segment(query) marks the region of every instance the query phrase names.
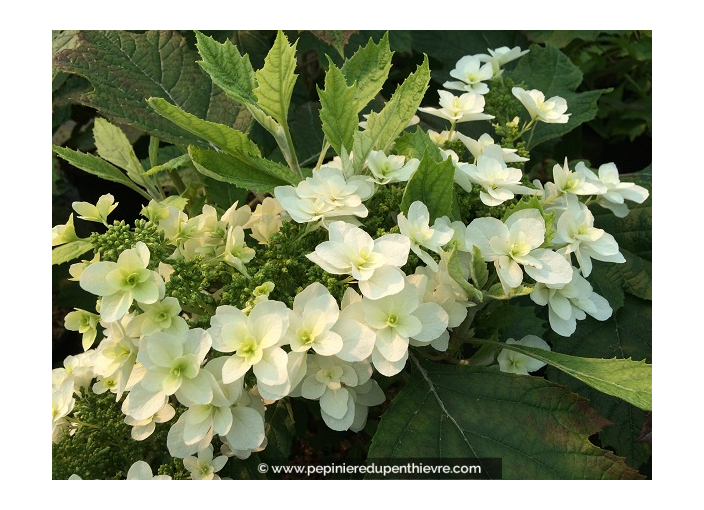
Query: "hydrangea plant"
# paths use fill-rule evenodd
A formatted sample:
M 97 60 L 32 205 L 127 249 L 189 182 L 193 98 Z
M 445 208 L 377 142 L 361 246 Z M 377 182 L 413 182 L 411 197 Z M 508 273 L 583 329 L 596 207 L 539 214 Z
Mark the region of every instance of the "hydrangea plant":
M 605 424 L 584 398 L 545 377 L 546 370 L 576 379 L 587 389 L 651 411 L 651 366 L 643 361 L 590 354 L 590 332 L 575 337 L 587 315 L 604 324 L 624 302 L 623 289 L 606 278 L 633 260 L 604 225 L 617 226 L 650 195 L 646 188 L 621 176 L 613 162 L 555 161 L 547 178 L 530 180 L 525 170 L 535 146 L 566 131 L 539 130 L 541 125 L 578 126 L 596 102 L 576 93 L 564 97 L 533 87 L 530 72 L 549 53 L 563 60 L 557 48 L 500 47 L 461 57 L 441 90 L 427 95 L 432 71 L 427 56 L 385 101 L 378 101 L 393 59 L 387 35 L 361 47 L 338 66 L 330 57 L 318 92 L 321 141 L 314 158 L 303 158 L 293 132 L 290 107 L 297 77 L 296 44 L 280 31 L 259 70 L 237 46 L 196 32 L 198 69 L 184 69 L 212 88 L 211 107 L 203 109 L 181 94 L 160 94 L 148 88 L 135 102 L 150 111 L 130 123 L 151 135 L 148 160 L 140 160 L 118 124 L 127 121 L 114 107 L 116 93 L 99 70 L 87 69 L 87 54 L 108 53 L 132 39 L 139 46 L 174 34 L 110 32 L 78 34 L 78 49 L 59 54 L 56 61 L 63 70 L 86 76 L 94 85 L 94 104 L 105 117 L 96 120 L 93 132 L 97 155 L 54 145 L 56 155 L 79 169 L 131 188 L 143 198 L 142 220 L 107 222 L 118 203 L 106 193 L 96 203 L 74 202 L 75 218 L 107 226 L 83 239 L 76 234 L 73 215 L 52 230 L 53 264 L 70 263 L 74 282 L 93 297 L 94 310 L 77 309 L 66 315 L 65 327 L 83 334 L 83 352 L 52 372 L 54 476 L 95 477 L 220 479 L 240 476 L 261 459 L 286 462 L 300 420 L 316 420 L 333 431 L 367 434 L 367 458 L 502 458 L 503 478 L 639 478 L 623 458 L 589 441 Z M 126 464 L 110 474 L 78 466 L 68 474 L 63 457 L 92 428 L 118 427 L 136 444 L 118 459 Z M 215 199 L 218 185 L 239 192 L 239 201 Z M 255 143 L 254 130 L 236 127 L 246 119 L 268 143 Z M 447 129 L 439 133 L 428 128 L 433 118 Z

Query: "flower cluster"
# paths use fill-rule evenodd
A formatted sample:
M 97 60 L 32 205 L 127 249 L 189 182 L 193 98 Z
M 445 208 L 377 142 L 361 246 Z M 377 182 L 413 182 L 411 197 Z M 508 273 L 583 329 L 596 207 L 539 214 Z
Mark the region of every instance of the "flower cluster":
M 121 251 L 114 260 L 86 260 L 71 271 L 83 289 L 97 297 L 95 313 L 78 309 L 66 315 L 65 326 L 82 334 L 85 353 L 67 360 L 53 375 L 53 440 L 59 441 L 71 433 L 70 417 L 78 391 L 114 394 L 135 441 L 146 441 L 159 425 L 168 427 L 168 450 L 195 479 L 215 479 L 230 457 L 244 459 L 267 446 L 266 407 L 293 396 L 318 402 L 323 421 L 333 430 L 363 430 L 370 409 L 386 400 L 377 379 L 401 373 L 414 351 L 457 354 L 455 330 L 469 331 L 476 312 L 490 301 L 528 294 L 535 304 L 546 307 L 551 328 L 559 335 L 570 336 L 586 314 L 605 321 L 613 310 L 588 282 L 593 260 L 617 263 L 625 261 L 613 236 L 596 227 L 589 206 L 596 203 L 622 217 L 629 213 L 625 201 L 643 202 L 648 194 L 644 187 L 620 182 L 614 163 L 602 165 L 596 173 L 583 165 L 555 165 L 552 183 L 526 183 L 522 171 L 509 165 L 525 161 L 513 148 L 500 146 L 487 132 L 475 140 L 454 130 L 458 123 L 493 119 L 483 108 L 491 80 L 501 79 L 502 66 L 528 52 L 503 47 L 459 60 L 445 87 L 461 94 L 440 90 L 440 108 L 421 107 L 418 111 L 450 121 L 450 131 L 429 136 L 445 159 L 451 159 L 456 186 L 489 208 L 503 207 L 505 213 L 464 220 L 462 216 L 438 214 L 420 199 L 397 205 L 392 231 L 367 232 L 363 221 L 379 213 L 367 206 L 380 188 L 413 180 L 422 161 L 390 150 L 369 150 L 363 165 L 349 165 L 352 155 L 319 167 L 297 185 L 278 186 L 254 208 L 236 203 L 222 213 L 207 203 L 200 214 L 189 218 L 178 198 L 150 202 L 142 212 L 166 244 L 168 257 L 157 257 L 142 240 Z M 222 302 L 223 289 L 199 288 L 189 293 L 202 307 L 183 309 L 184 303 L 168 292 L 178 275 L 174 268 L 186 262 L 251 279 L 251 264 L 264 253 L 282 249 L 274 240 L 288 222 L 306 225 L 300 235 L 325 234 L 312 250 L 297 255 L 311 274 L 341 277 L 345 293 L 333 296 L 325 281 L 301 282 L 291 302 L 276 298 L 276 281 L 259 282 L 243 307 Z M 512 90 L 531 118 L 524 131 L 536 122 L 565 123 L 570 119 L 564 99 L 517 87 Z M 526 374 L 543 366 L 528 356 L 505 349 L 495 358 L 501 371 Z M 80 218 L 103 223 L 117 204 L 108 194 L 96 204 L 73 204 Z M 76 240 L 72 216 L 66 225 L 54 228 L 52 245 Z M 546 341 L 531 335 L 505 343 L 550 349 Z M 153 478 L 152 470 L 144 463 L 135 463 L 126 478 Z M 446 144 L 453 141 L 463 144 L 472 159 L 464 163 Z M 475 274 L 484 267 L 484 279 Z

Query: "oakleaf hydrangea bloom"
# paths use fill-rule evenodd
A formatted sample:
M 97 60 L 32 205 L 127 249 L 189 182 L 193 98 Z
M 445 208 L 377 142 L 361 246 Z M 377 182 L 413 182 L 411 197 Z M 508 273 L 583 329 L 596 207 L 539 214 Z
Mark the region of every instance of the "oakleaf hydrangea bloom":
M 97 204 L 93 205 L 87 202 L 73 202 L 72 206 L 81 219 L 102 223 L 107 226 L 107 217 L 117 206 L 119 204 L 114 202 L 114 196 L 111 194 L 106 194 L 101 196 L 98 200 Z
M 138 315 L 131 320 L 127 326 L 130 335 L 137 337 L 147 335 L 161 331 L 171 334 L 184 334 L 188 328 L 186 321 L 179 315 L 181 312 L 181 307 L 177 299 L 173 297 L 167 297 L 153 304 L 138 304 L 144 313 Z
M 583 275 L 587 277 L 592 272 L 592 259 L 608 262 L 623 263 L 625 259 L 619 250 L 619 246 L 613 236 L 600 229 L 594 227 L 594 218 L 587 206 L 576 200 L 569 200 L 567 209 L 557 220 L 556 234 L 552 241 L 554 245 L 565 245 L 564 252 L 568 256 L 574 252 Z
M 71 213 L 66 224 L 62 225 L 57 225 L 52 228 L 52 247 L 68 243 L 79 239 L 75 231 L 73 216 Z
M 449 81 L 444 83 L 443 87 L 453 90 L 457 90 L 479 94 L 485 94 L 489 92 L 489 87 L 483 82 L 491 79 L 494 73 L 491 62 L 483 65 L 479 58 L 475 56 L 464 56 L 457 62 L 455 68 L 450 73 L 450 75 L 460 81 Z
M 528 375 L 528 372 L 534 372 L 545 366 L 545 363 L 529 356 L 509 349 L 503 349 L 497 357 L 501 372 L 513 373 L 523 375 Z M 550 351 L 550 346 L 542 339 L 534 335 L 528 335 L 517 341 L 510 337 L 505 344 L 512 344 L 529 347 L 532 347 Z
M 243 227 L 239 226 L 233 226 L 228 229 L 224 251 L 221 256 L 223 261 L 236 269 L 245 276 L 249 276 L 245 266 L 248 263 L 255 257 L 255 250 L 247 246 L 244 233 Z
M 143 441 L 152 435 L 155 430 L 157 423 L 165 423 L 171 420 L 175 415 L 175 410 L 171 405 L 167 404 L 148 419 L 137 420 L 128 415 L 126 416 L 124 422 L 132 427 L 131 436 L 135 441 Z
M 171 476 L 167 475 L 154 475 L 149 464 L 141 460 L 135 462 L 129 469 L 126 476 L 126 480 L 172 480 Z
M 327 221 L 331 218 L 348 217 L 367 217 L 368 211 L 362 202 L 372 197 L 374 190 L 373 183 L 367 178 L 355 175 L 346 180 L 341 170 L 330 167 L 322 167 L 311 176 L 299 183 L 297 187 L 289 186 L 277 186 L 274 191 L 276 199 L 293 220 L 299 223 L 320 222 L 325 226 Z
M 100 317 L 99 315 L 91 313 L 81 309 L 76 309 L 76 310 L 67 314 L 64 323 L 64 327 L 68 330 L 73 331 L 77 331 L 82 334 L 82 345 L 84 350 L 88 350 L 93 344 L 97 335 L 97 327 Z
M 288 217 L 285 213 L 280 203 L 274 197 L 265 197 L 262 203 L 258 204 L 246 223 L 241 226 L 246 229 L 251 229 L 251 236 L 259 242 L 259 244 L 269 245 L 271 236 L 279 231 L 282 225 L 285 216 Z
M 102 297 L 100 310 L 101 318 L 108 323 L 118 320 L 127 313 L 134 300 L 139 303 L 150 304 L 154 303 L 164 296 L 165 289 L 164 282 L 158 273 L 147 269 L 150 257 L 149 249 L 143 242 L 138 241 L 134 248 L 123 251 L 119 256 L 117 262 L 102 261 L 91 264 L 82 273 L 80 279 L 80 286 L 85 290 Z
M 504 148 L 494 142 L 493 138 L 488 133 L 482 134 L 476 141 L 468 136 L 456 132 L 455 135 L 467 148 L 474 157 L 476 162 L 478 157 L 486 153 L 495 159 L 499 159 L 506 163 L 523 162 L 528 161 L 528 158 L 521 157 L 516 154 L 517 149 L 510 149 Z
M 377 299 L 400 291 L 404 285 L 404 274 L 399 268 L 406 264 L 411 245 L 409 238 L 399 234 L 387 234 L 375 240 L 363 230 L 353 225 L 344 222 L 336 221 L 329 225 L 329 240 L 318 245 L 313 253 L 307 254 L 307 258 L 331 274 L 349 274 L 358 281 L 359 288 L 363 295 L 371 299 Z
M 564 166 L 557 164 L 553 166 L 553 178 L 555 187 L 562 193 L 576 195 L 601 195 L 607 192 L 607 187 L 597 179 L 593 179 L 583 172 L 574 172 L 569 169 L 567 158 L 565 158 Z
M 372 356 L 372 361 L 377 371 L 387 376 L 394 375 L 402 370 L 408 357 L 408 347 L 411 339 L 417 340 L 418 345 L 426 345 L 442 335 L 448 325 L 449 319 L 448 315 L 442 307 L 436 303 L 422 303 L 423 291 L 408 280 L 403 289 L 398 293 L 375 300 L 363 299 L 366 324 L 376 331 L 376 340 Z
M 96 375 L 103 379 L 111 379 L 115 383 L 108 388 L 116 394 L 116 399 L 119 400 L 125 390 L 137 360 L 139 339 L 141 332 L 136 328 L 130 328 L 131 323 L 134 318 L 133 314 L 124 315 L 119 321 L 104 324 L 105 328 L 104 334 L 105 336 L 96 349 L 94 370 Z
M 494 76 L 499 76 L 504 72 L 500 68 L 506 64 L 528 53 L 530 50 L 521 50 L 521 48 L 517 46 L 510 48 L 504 46 L 493 50 L 488 48 L 489 55 L 484 54 L 476 55 L 479 60 L 485 62 L 491 62 Z
M 75 404 L 75 400 L 73 396 L 74 390 L 74 384 L 71 379 L 67 379 L 61 384 L 52 388 L 52 441 L 57 443 L 61 439 L 64 430 L 67 424 L 65 417 L 72 411 Z
M 184 467 L 190 471 L 193 480 L 220 480 L 220 478 L 216 473 L 222 469 L 227 462 L 227 457 L 222 455 L 213 459 L 213 448 L 210 444 L 207 448 L 199 452 L 197 457 L 190 456 L 183 459 Z
M 537 190 L 529 188 L 521 184 L 522 173 L 520 169 L 508 167 L 502 159 L 498 159 L 485 155 L 480 155 L 477 159 L 477 164 L 465 164 L 459 165 L 460 171 L 465 174 L 471 182 L 484 188 L 480 193 L 480 199 L 485 205 L 496 206 L 514 198 L 515 194 L 536 194 Z
M 616 217 L 622 218 L 627 216 L 629 211 L 627 206 L 624 202 L 628 200 L 641 204 L 648 198 L 649 194 L 647 189 L 634 183 L 620 181 L 618 170 L 614 163 L 607 163 L 600 166 L 598 170 L 598 176 L 582 162 L 578 162 L 575 168 L 575 173 L 585 174 L 585 180 L 598 181 L 606 187 L 606 192 L 598 197 L 597 204 L 612 211 Z
M 527 91 L 519 87 L 513 87 L 512 91 L 514 96 L 521 102 L 528 112 L 532 121 L 538 120 L 547 123 L 553 123 L 564 124 L 568 122 L 570 114 L 566 114 L 567 104 L 564 98 L 556 96 L 546 100 L 544 94 L 538 90 L 531 90 Z
M 450 91 L 439 90 L 441 108 L 423 107 L 419 108 L 419 111 L 443 118 L 450 121 L 453 125 L 462 122 L 493 119 L 494 116 L 483 113 L 485 104 L 484 96 L 472 92 L 468 92 L 458 96 L 453 95 Z
M 213 348 L 219 352 L 232 353 L 223 366 L 222 379 L 226 385 L 244 376 L 251 367 L 260 386 L 276 386 L 286 383 L 288 355 L 280 346 L 285 343 L 283 339 L 289 324 L 289 310 L 282 302 L 268 300 L 255 304 L 248 316 L 234 306 L 221 306 L 216 309 L 216 314 L 211 320 L 210 332 L 213 338 Z
M 301 393 L 304 398 L 320 401 L 321 413 L 324 421 L 331 429 L 341 431 L 350 429 L 359 430 L 365 425 L 368 405 L 377 405 L 385 401 L 385 396 L 376 383 L 370 379 L 372 372 L 371 365 L 367 361 L 354 363 L 345 362 L 334 356 L 327 356 L 313 355 L 308 357 L 308 364 L 307 375 L 301 387 Z
M 394 182 L 405 182 L 409 180 L 418 167 L 420 162 L 418 159 L 412 158 L 407 161 L 404 156 L 394 155 L 385 155 L 383 151 L 371 151 L 367 161 L 368 167 L 372 174 L 374 181 L 378 184 L 386 184 Z
M 466 232 L 466 246 L 470 252 L 474 245 L 480 250 L 484 259 L 489 262 L 493 262 L 505 293 L 509 293 L 511 289 L 518 287 L 523 281 L 522 265 L 525 269 L 526 273 L 538 282 L 558 285 L 568 283 L 572 277 L 572 266 L 564 257 L 553 251 L 539 248 L 544 243 L 546 230 L 544 219 L 537 209 L 525 209 L 514 213 L 504 223 L 494 217 L 475 218 L 468 226 Z
M 213 398 L 212 375 L 200 368 L 212 344 L 212 339 L 206 331 L 197 328 L 180 335 L 172 335 L 162 332 L 158 332 L 143 338 L 140 343 L 138 359 L 147 370 L 143 378 L 129 393 L 129 405 L 125 412 L 136 419 L 144 419 L 154 415 L 165 405 L 166 396 L 175 395 L 180 400 L 201 404 L 209 404 Z
M 437 262 L 426 252 L 422 248 L 438 253 L 441 247 L 448 243 L 453 237 L 454 231 L 444 223 L 436 221 L 431 229 L 429 225 L 430 217 L 427 206 L 422 201 L 415 201 L 409 206 L 408 218 L 401 212 L 397 217 L 397 221 L 401 234 L 409 238 L 411 242 L 411 249 L 425 264 L 434 269 L 437 269 Z
M 324 356 L 331 356 L 338 353 L 342 349 L 343 341 L 340 335 L 331 330 L 339 316 L 339 309 L 336 301 L 324 285 L 315 281 L 294 297 L 293 309 L 289 315 L 289 328 L 284 340 L 291 345 L 291 350 L 295 352 L 305 352 L 311 349 Z
M 561 336 L 569 337 L 576 331 L 576 321 L 586 318 L 586 313 L 601 321 L 607 320 L 612 314 L 612 310 L 606 299 L 594 292 L 592 287 L 589 283 L 579 272 L 578 268 L 573 268 L 573 276 L 571 281 L 565 285 L 537 284 L 530 296 L 534 303 L 542 306 L 549 305 L 549 322 L 552 329 Z

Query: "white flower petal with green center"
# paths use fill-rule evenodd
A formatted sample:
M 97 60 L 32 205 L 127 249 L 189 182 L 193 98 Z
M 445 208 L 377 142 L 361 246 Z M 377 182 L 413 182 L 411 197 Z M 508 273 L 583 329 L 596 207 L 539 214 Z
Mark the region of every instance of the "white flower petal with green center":
M 304 398 L 314 400 L 319 399 L 327 389 L 327 384 L 319 381 L 316 377 L 306 377 L 303 381 L 301 388 L 301 393 Z
M 501 372 L 515 373 L 528 376 L 528 372 L 533 372 L 545 366 L 545 363 L 520 353 L 507 349 L 503 349 L 497 357 Z M 550 351 L 550 346 L 542 339 L 534 335 L 528 335 L 517 341 L 511 338 L 506 341 L 507 344 L 513 344 L 542 349 Z
M 377 331 L 375 348 L 386 360 L 393 362 L 400 360 L 407 355 L 409 341 L 409 337 L 400 335 L 393 327 L 388 327 Z M 416 319 L 420 327 L 418 328 L 419 332 L 421 327 L 420 320 Z
M 226 307 L 221 306 L 216 309 L 216 314 L 211 320 L 212 327 L 208 330 L 212 337 L 213 341 L 213 349 L 225 353 L 233 352 L 240 348 L 241 344 L 249 336 L 249 331 L 247 321 L 247 317 L 243 312 L 231 306 L 232 310 L 226 313 L 222 309 Z
M 358 282 L 359 289 L 366 298 L 376 300 L 398 293 L 404 288 L 404 274 L 401 270 L 394 266 L 388 265 L 377 268 L 371 278 L 367 280 Z
M 265 350 L 260 361 L 254 365 L 253 370 L 257 380 L 267 385 L 277 385 L 282 384 L 286 381 L 288 373 L 286 369 L 288 360 L 286 352 L 279 347 L 274 347 Z
M 222 379 L 223 383 L 228 384 L 233 382 L 243 377 L 252 365 L 243 358 L 237 355 L 228 357 L 222 368 Z
M 102 298 L 100 311 L 102 320 L 106 322 L 113 322 L 118 320 L 127 313 L 133 301 L 132 292 L 117 292 Z
M 107 282 L 107 275 L 117 268 L 117 264 L 113 262 L 95 262 L 85 268 L 80 277 L 80 287 L 93 294 L 100 296 L 106 296 L 114 293 L 118 290 L 114 286 Z
M 135 419 L 147 419 L 155 414 L 166 405 L 168 398 L 165 392 L 161 391 L 155 392 L 150 391 L 138 384 L 129 392 L 128 397 L 125 401 L 123 407 L 123 411 Z
M 253 335 L 257 340 L 260 347 L 264 349 L 277 345 L 280 341 L 288 328 L 288 309 L 284 303 L 278 301 L 268 300 L 256 304 L 250 313 L 248 319 L 249 328 Z
M 449 317 L 446 311 L 439 305 L 435 303 L 422 303 L 413 311 L 413 316 L 421 322 L 422 326 L 421 331 L 411 336 L 413 339 L 424 343 L 432 341 L 442 335 L 448 326 Z
M 157 366 L 165 368 L 170 368 L 173 361 L 184 354 L 184 343 L 177 337 L 161 332 L 146 337 L 142 340 L 139 359 L 145 367 L 150 368 L 153 366 Z
M 404 367 L 408 358 L 408 352 L 407 350 L 402 358 L 397 361 L 390 361 L 383 357 L 383 355 L 375 348 L 372 353 L 372 360 L 374 367 L 378 372 L 387 377 L 390 377 L 399 373 Z
M 257 448 L 261 445 L 265 438 L 264 419 L 256 410 L 249 407 L 241 406 L 232 407 L 232 425 L 226 436 L 227 441 L 231 448 L 238 450 L 248 450 Z
M 349 317 L 341 316 L 332 328 L 342 339 L 342 347 L 336 356 L 345 361 L 352 362 L 364 360 L 370 356 L 374 346 L 376 335 L 369 327 L 355 319 Z
M 207 404 L 211 402 L 213 397 L 213 392 L 211 379 L 213 376 L 209 373 L 205 371 L 199 371 L 198 375 L 192 378 L 182 378 L 182 382 L 180 387 L 175 396 L 181 401 L 193 402 L 197 404 Z
M 563 256 L 553 251 L 545 249 L 535 249 L 530 254 L 540 262 L 541 267 L 524 266 L 526 273 L 538 282 L 554 285 L 563 285 L 569 283 L 572 278 L 572 266 Z
M 325 412 L 332 417 L 338 419 L 342 419 L 346 414 L 348 406 L 348 400 L 350 400 L 349 393 L 346 388 L 342 387 L 333 391 L 329 389 L 320 397 L 320 402 L 321 410 Z

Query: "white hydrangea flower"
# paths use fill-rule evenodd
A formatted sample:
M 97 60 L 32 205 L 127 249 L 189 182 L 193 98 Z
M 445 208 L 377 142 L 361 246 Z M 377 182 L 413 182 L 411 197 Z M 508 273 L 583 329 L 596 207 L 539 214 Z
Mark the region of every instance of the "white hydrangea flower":
M 249 263 L 255 256 L 255 250 L 246 245 L 243 227 L 239 226 L 230 226 L 227 232 L 225 247 L 223 252 L 219 255 L 224 262 L 238 270 L 243 275 L 249 277 L 245 264 Z
M 114 196 L 111 194 L 101 195 L 95 206 L 87 202 L 73 202 L 72 207 L 79 215 L 78 217 L 85 220 L 101 223 L 107 226 L 107 216 L 116 208 L 119 203 L 114 203 Z
M 417 341 L 417 345 L 427 345 L 442 335 L 449 323 L 449 316 L 439 304 L 430 302 L 422 303 L 423 291 L 410 280 L 405 282 L 403 289 L 398 293 L 375 300 L 363 299 L 363 303 L 366 324 L 376 331 L 376 340 L 372 354 L 372 361 L 377 371 L 387 376 L 394 375 L 402 370 L 408 357 L 408 347 L 411 339 Z
M 141 460 L 135 462 L 129 469 L 126 476 L 126 480 L 172 480 L 171 476 L 167 475 L 154 475 L 149 464 Z
M 287 371 L 288 355 L 281 347 L 285 342 L 283 338 L 288 328 L 289 320 L 289 310 L 282 302 L 266 300 L 256 304 L 248 315 L 233 306 L 219 306 L 216 310 L 216 314 L 211 320 L 210 332 L 213 338 L 213 348 L 219 352 L 232 353 L 223 366 L 222 379 L 225 384 L 230 383 L 244 376 L 251 367 L 259 385 L 267 387 L 283 385 L 289 376 Z
M 52 228 L 52 247 L 75 241 L 79 239 L 75 231 L 73 216 L 72 212 L 66 224 L 62 225 L 57 225 Z
M 517 149 L 506 149 L 495 143 L 492 137 L 487 133 L 482 134 L 477 140 L 457 132 L 454 134 L 467 148 L 474 157 L 476 162 L 478 157 L 488 152 L 491 157 L 504 161 L 506 163 L 523 162 L 528 161 L 528 158 L 521 157 L 516 154 Z
M 56 369 L 52 372 L 52 379 L 54 385 L 67 379 L 73 380 L 74 386 L 74 391 L 80 395 L 80 388 L 89 388 L 91 380 L 95 377 L 96 351 L 92 349 L 76 355 L 70 355 L 65 358 L 63 364 L 64 368 Z M 57 372 L 62 371 L 62 376 Z
M 180 316 L 181 311 L 181 306 L 176 298 L 170 296 L 153 304 L 138 304 L 144 313 L 138 315 L 131 319 L 127 326 L 128 334 L 134 337 L 138 337 L 162 331 L 166 333 L 179 335 L 184 333 L 188 330 L 188 325 L 183 317 Z
M 497 206 L 508 200 L 514 199 L 515 194 L 536 194 L 537 190 L 529 188 L 521 184 L 522 173 L 520 169 L 508 167 L 503 160 L 484 154 L 477 157 L 477 164 L 463 164 L 459 165 L 460 172 L 464 173 L 471 182 L 484 188 L 480 193 L 480 199 L 487 206 Z
M 127 414 L 124 420 L 126 424 L 132 426 L 131 437 L 137 441 L 143 441 L 152 435 L 155 430 L 157 423 L 165 423 L 171 420 L 175 415 L 175 410 L 171 405 L 167 404 L 156 413 L 148 418 L 140 420 L 137 420 Z
M 544 219 L 537 209 L 525 209 L 512 214 L 504 223 L 493 217 L 476 218 L 466 228 L 466 247 L 470 252 L 474 245 L 480 250 L 484 259 L 489 262 L 493 262 L 505 293 L 520 285 L 523 280 L 522 265 L 525 269 L 526 273 L 538 282 L 560 285 L 568 283 L 572 277 L 572 266 L 564 257 L 553 251 L 539 248 L 544 243 L 546 230 Z
M 558 219 L 556 227 L 556 234 L 552 241 L 555 246 L 565 245 L 564 252 L 568 257 L 574 252 L 582 273 L 586 278 L 591 273 L 592 267 L 591 259 L 616 263 L 624 263 L 626 260 L 619 250 L 618 244 L 612 235 L 607 233 L 602 229 L 594 228 L 594 217 L 587 206 L 576 200 L 568 200 L 568 208 Z
M 82 334 L 82 344 L 84 351 L 90 349 L 94 342 L 97 335 L 97 326 L 100 319 L 99 315 L 80 309 L 75 309 L 75 310 L 67 314 L 64 321 L 64 327 L 68 330 L 73 331 L 77 331 Z
M 190 471 L 193 480 L 220 480 L 219 475 L 215 474 L 223 468 L 227 462 L 227 457 L 223 455 L 213 458 L 213 448 L 210 444 L 206 449 L 199 451 L 197 457 L 190 456 L 183 459 L 184 467 Z
M 441 247 L 445 246 L 453 237 L 454 231 L 443 222 L 435 222 L 432 228 L 429 226 L 430 216 L 427 206 L 422 201 L 415 201 L 409 206 L 408 219 L 403 213 L 399 213 L 397 217 L 397 222 L 401 234 L 409 238 L 411 242 L 410 248 L 424 263 L 433 269 L 437 269 L 437 262 L 427 253 L 422 248 L 438 253 Z
M 251 236 L 259 242 L 259 244 L 269 245 L 271 236 L 279 231 L 284 221 L 284 217 L 288 217 L 280 203 L 274 197 L 265 197 L 263 202 L 257 205 L 255 210 L 251 215 L 249 219 L 242 227 L 246 229 L 251 229 Z
M 467 92 L 459 96 L 455 96 L 451 92 L 443 90 L 439 90 L 441 108 L 423 107 L 418 108 L 419 111 L 443 118 L 450 121 L 453 125 L 462 122 L 493 119 L 494 116 L 484 113 L 485 100 L 482 95 L 471 92 Z
M 586 279 L 582 276 L 577 268 L 573 268 L 573 278 L 568 284 L 561 286 L 546 284 L 537 284 L 530 296 L 534 303 L 542 306 L 549 305 L 549 322 L 552 329 L 561 336 L 569 337 L 576 331 L 576 320 L 583 320 L 587 314 L 600 321 L 604 321 L 611 317 L 613 312 L 607 300 L 594 292 L 592 287 Z
M 618 169 L 614 163 L 610 163 L 602 164 L 598 170 L 598 176 L 581 161 L 575 166 L 575 172 L 584 174 L 586 179 L 592 181 L 598 181 L 606 187 L 606 192 L 598 197 L 597 204 L 612 211 L 616 217 L 622 218 L 627 216 L 629 211 L 628 207 L 625 203 L 625 199 L 641 204 L 648 198 L 649 194 L 647 189 L 634 183 L 620 181 Z
M 164 282 L 158 273 L 147 269 L 150 257 L 149 249 L 143 242 L 138 241 L 134 248 L 123 251 L 119 256 L 117 262 L 100 261 L 89 265 L 82 273 L 80 279 L 80 286 L 85 290 L 95 295 L 102 296 L 100 312 L 101 318 L 108 323 L 118 320 L 125 315 L 134 301 L 146 304 L 152 304 L 164 297 L 165 287 Z
M 103 323 L 105 337 L 97 347 L 94 360 L 94 373 L 104 381 L 99 387 L 104 386 L 116 394 L 116 400 L 120 399 L 126 388 L 133 370 L 137 361 L 139 338 L 141 334 L 138 328 L 134 328 L 130 326 L 135 317 L 133 314 L 127 314 L 118 321 L 110 323 Z
M 555 164 L 553 168 L 553 180 L 556 187 L 562 194 L 583 195 L 601 195 L 607 192 L 607 187 L 597 179 L 592 179 L 586 174 L 582 172 L 574 172 L 569 169 L 567 158 L 565 158 L 564 165 Z
M 483 54 L 475 56 L 481 61 L 491 63 L 495 78 L 503 73 L 502 66 L 528 53 L 530 50 L 521 50 L 521 48 L 517 46 L 510 48 L 504 46 L 493 50 L 488 48 L 489 55 Z
M 363 230 L 348 223 L 337 221 L 329 225 L 329 240 L 318 245 L 313 253 L 307 254 L 307 258 L 331 274 L 351 274 L 358 282 L 359 288 L 363 295 L 371 299 L 377 299 L 400 291 L 404 284 L 404 274 L 399 268 L 406 264 L 411 245 L 410 241 L 406 236 L 398 234 L 387 234 L 375 240 Z
M 538 370 L 547 364 L 521 353 L 507 349 L 503 349 L 497 357 L 501 372 L 513 373 L 523 375 L 528 375 L 528 372 L 533 372 Z M 551 350 L 550 346 L 542 339 L 534 335 L 528 335 L 517 341 L 510 337 L 505 343 L 543 349 L 549 351 Z
M 547 123 L 553 123 L 564 124 L 568 122 L 570 114 L 565 113 L 568 107 L 564 98 L 556 96 L 546 100 L 544 94 L 540 91 L 535 89 L 527 91 L 519 87 L 513 87 L 512 91 L 514 96 L 521 102 L 528 112 L 532 120 L 538 120 Z
M 337 321 L 340 312 L 336 301 L 325 286 L 318 282 L 314 282 L 308 286 L 294 298 L 293 309 L 289 313 L 289 327 L 283 341 L 290 344 L 292 352 L 305 352 L 311 349 L 320 355 L 327 356 L 335 355 L 342 349 L 343 343 L 342 338 L 331 329 Z
M 339 318 L 332 328 L 343 340 L 343 347 L 335 356 L 345 361 L 354 362 L 365 360 L 372 354 L 376 338 L 375 332 L 367 326 L 362 303 L 363 299 L 354 289 L 348 287 L 343 296 Z
M 209 333 L 199 328 L 195 328 L 182 335 L 173 335 L 162 332 L 158 332 L 143 338 L 140 343 L 138 359 L 146 369 L 146 373 L 138 384 L 130 390 L 128 404 L 124 409 L 125 413 L 136 419 L 144 419 L 154 415 L 164 406 L 169 395 L 175 395 L 179 401 L 207 404 L 213 399 L 212 376 L 209 372 L 200 369 L 212 344 L 212 340 Z
M 368 157 L 367 162 L 368 167 L 372 174 L 374 181 L 378 184 L 388 184 L 394 182 L 405 182 L 409 180 L 418 167 L 420 163 L 419 159 L 410 158 L 407 162 L 405 156 L 395 155 L 387 155 L 382 151 L 371 151 Z
M 489 92 L 489 87 L 483 82 L 491 79 L 494 74 L 492 63 L 485 63 L 483 66 L 480 59 L 476 56 L 464 56 L 457 62 L 455 68 L 449 73 L 452 77 L 461 81 L 448 81 L 442 85 L 447 89 L 471 92 L 482 95 Z
M 300 182 L 297 187 L 289 186 L 279 186 L 275 188 L 274 195 L 280 204 L 293 220 L 299 223 L 320 222 L 324 227 L 330 218 L 349 217 L 367 217 L 368 211 L 362 202 L 372 197 L 374 190 L 373 182 L 367 177 L 353 176 L 346 180 L 341 170 L 330 167 L 320 167 L 313 175 Z
M 66 416 L 72 412 L 75 404 L 75 400 L 73 396 L 74 390 L 74 382 L 70 378 L 65 380 L 62 384 L 52 386 L 52 441 L 57 442 L 61 440 L 63 432 L 68 424 Z

